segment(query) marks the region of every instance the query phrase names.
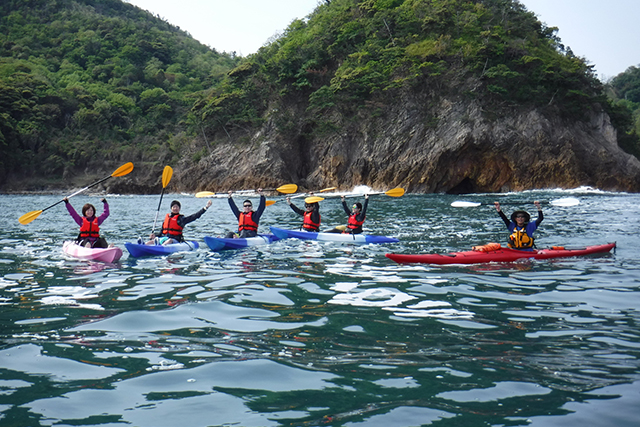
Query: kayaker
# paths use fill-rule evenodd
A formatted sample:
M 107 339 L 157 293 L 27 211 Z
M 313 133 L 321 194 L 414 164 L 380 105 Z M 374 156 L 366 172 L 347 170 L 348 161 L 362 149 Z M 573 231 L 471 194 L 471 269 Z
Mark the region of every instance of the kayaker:
M 303 230 L 310 232 L 318 232 L 320 226 L 321 220 L 321 216 L 319 212 L 319 203 L 305 203 L 305 211 L 299 208 L 291 202 L 290 197 L 287 197 L 286 200 L 288 204 L 292 209 L 296 213 L 304 217 L 302 227 Z M 313 192 L 309 194 L 313 197 Z
M 530 222 L 530 216 L 528 212 L 519 209 L 511 214 L 511 222 L 502 211 L 499 202 L 494 202 L 495 208 L 505 223 L 510 233 L 508 245 L 511 248 L 523 250 L 532 250 L 534 246 L 534 238 L 533 234 L 543 220 L 543 213 L 539 201 L 534 201 L 534 205 L 538 208 L 538 216 L 535 222 Z
M 260 188 L 256 191 L 260 196 L 260 202 L 257 210 L 253 211 L 252 203 L 249 199 L 243 201 L 243 210 L 241 213 L 233 200 L 232 195 L 232 191 L 228 191 L 228 202 L 232 211 L 238 220 L 238 234 L 231 232 L 226 235 L 226 238 L 241 238 L 256 237 L 260 218 L 266 206 L 266 198 L 262 193 L 262 189 Z
M 160 236 L 158 237 L 152 232 L 146 245 L 158 245 L 156 244 L 166 245 L 184 241 L 183 230 L 185 226 L 201 217 L 211 205 L 212 201 L 210 199 L 204 207 L 195 213 L 189 216 L 180 215 L 181 206 L 180 202 L 176 200 L 173 200 L 170 205 L 171 213 L 166 214 L 162 227 Z
M 103 204 L 103 213 L 98 217 L 95 216 L 96 210 L 92 204 L 87 203 L 82 208 L 82 217 L 79 216 L 69 201 L 65 196 L 64 200 L 67 210 L 74 220 L 80 227 L 80 232 L 76 240 L 77 243 L 88 248 L 108 248 L 109 246 L 105 238 L 99 236 L 100 231 L 99 227 L 109 215 L 109 207 L 105 198 L 100 199 Z
M 351 211 L 348 207 L 344 196 L 341 196 L 342 206 L 347 215 L 349 216 L 347 225 L 345 229 L 340 228 L 336 228 L 327 232 L 334 233 L 359 234 L 363 232 L 362 226 L 365 220 L 368 203 L 369 195 L 365 193 L 364 198 L 365 200 L 364 205 L 358 202 L 353 204 Z

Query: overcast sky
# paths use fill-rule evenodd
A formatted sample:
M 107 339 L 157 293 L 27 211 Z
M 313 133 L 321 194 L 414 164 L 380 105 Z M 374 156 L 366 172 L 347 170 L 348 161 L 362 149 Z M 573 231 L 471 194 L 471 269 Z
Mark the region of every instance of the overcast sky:
M 273 36 L 281 32 L 296 18 L 303 18 L 313 11 L 321 1 L 317 0 L 124 0 L 149 11 L 188 32 L 197 40 L 221 52 L 235 52 L 239 55 L 246 56 L 255 52 Z M 564 45 L 571 48 L 575 55 L 586 58 L 603 80 L 625 71 L 630 66 L 640 66 L 640 0 L 520 0 L 529 10 L 535 13 L 542 22 L 559 28 L 558 34 Z

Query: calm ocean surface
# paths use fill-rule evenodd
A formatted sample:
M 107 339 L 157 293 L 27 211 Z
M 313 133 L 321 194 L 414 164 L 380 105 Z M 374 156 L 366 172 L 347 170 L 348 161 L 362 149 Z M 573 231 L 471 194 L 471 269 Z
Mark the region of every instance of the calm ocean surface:
M 365 232 L 398 237 L 401 243 L 363 246 L 288 240 L 261 247 L 215 254 L 201 240 L 206 235 L 221 236 L 236 223 L 225 199 L 217 199 L 201 219 L 186 227 L 185 236 L 201 243 L 200 250 L 163 257 L 133 259 L 126 253 L 116 265 L 74 260 L 61 253 L 62 241 L 76 237 L 77 227 L 61 203 L 27 225 L 17 223 L 22 214 L 47 207 L 65 196 L 0 196 L 6 226 L 0 229 L 0 426 L 380 426 L 470 426 L 640 426 L 640 294 L 639 195 L 601 192 L 584 188 L 571 191 L 537 191 L 511 194 L 454 196 L 438 195 L 372 196 Z M 548 201 L 575 196 L 581 204 L 569 207 L 543 206 L 545 219 L 537 233 L 538 247 L 560 245 L 571 247 L 617 241 L 616 252 L 596 257 L 467 266 L 397 265 L 383 255 L 389 252 L 424 253 L 457 251 L 493 241 L 504 242 L 507 232 L 491 203 L 495 200 L 521 203 L 502 207 L 508 214 L 518 206 L 536 215 L 532 200 Z M 107 196 L 112 214 L 101 227 L 108 240 L 124 249 L 124 243 L 150 233 L 160 196 Z M 260 231 L 268 233 L 268 225 L 296 228 L 302 220 L 282 200 L 265 210 Z M 320 202 L 324 229 L 347 223 L 337 198 Z M 159 224 L 173 199 L 180 199 L 184 215 L 193 213 L 207 202 L 189 195 L 164 194 Z M 76 210 L 89 201 L 101 211 L 100 195 L 80 195 L 70 199 Z M 488 203 L 476 208 L 451 208 L 455 199 Z

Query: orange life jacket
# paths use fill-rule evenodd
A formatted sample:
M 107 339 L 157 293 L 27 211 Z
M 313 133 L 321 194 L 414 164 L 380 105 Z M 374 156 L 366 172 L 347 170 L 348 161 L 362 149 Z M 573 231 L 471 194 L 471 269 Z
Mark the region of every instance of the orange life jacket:
M 510 248 L 523 249 L 532 248 L 534 244 L 534 237 L 530 236 L 526 233 L 526 227 L 518 230 L 518 227 L 515 227 L 512 233 L 509 237 L 509 241 L 508 245 Z
M 318 214 L 319 220 L 318 218 L 318 223 L 314 223 L 311 218 L 312 218 L 313 211 L 304 213 L 303 227 L 303 229 L 315 232 L 319 231 L 320 223 L 320 215 Z
M 99 228 L 98 219 L 96 216 L 91 222 L 85 217 L 82 218 L 82 223 L 79 236 L 81 239 L 90 238 L 99 238 Z
M 364 217 L 362 221 L 359 221 L 356 219 L 357 215 L 355 214 L 351 214 L 348 219 L 347 229 L 348 227 L 348 229 L 353 231 L 354 230 L 362 231 L 362 226 L 364 222 L 365 218 Z
M 183 227 L 177 224 L 178 219 L 181 215 L 166 214 L 162 227 L 162 234 L 172 238 L 176 238 L 178 240 L 182 240 L 182 235 Z
M 258 224 L 252 219 L 253 211 L 247 213 L 241 212 L 239 216 L 239 231 L 248 230 L 257 232 L 258 228 Z

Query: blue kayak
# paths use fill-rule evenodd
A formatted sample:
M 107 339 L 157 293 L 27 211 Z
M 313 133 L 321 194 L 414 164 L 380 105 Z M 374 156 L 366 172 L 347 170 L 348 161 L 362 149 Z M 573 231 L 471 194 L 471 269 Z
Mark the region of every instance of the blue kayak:
M 132 257 L 167 255 L 175 252 L 192 251 L 199 248 L 198 242 L 194 241 L 186 241 L 184 242 L 165 245 L 150 245 L 125 242 L 125 247 L 129 252 Z
M 246 238 L 221 238 L 205 236 L 204 240 L 211 250 L 216 251 L 239 249 L 254 246 L 267 245 L 279 239 L 273 234 L 261 234 L 256 237 Z
M 384 236 L 358 234 L 338 233 L 316 232 L 311 232 L 296 230 L 292 230 L 270 227 L 272 233 L 280 239 L 293 238 L 308 240 L 328 241 L 349 243 L 366 244 L 394 243 L 400 241 L 396 238 Z

